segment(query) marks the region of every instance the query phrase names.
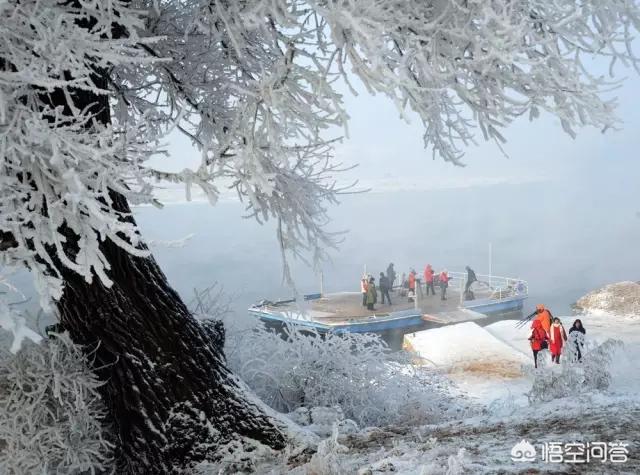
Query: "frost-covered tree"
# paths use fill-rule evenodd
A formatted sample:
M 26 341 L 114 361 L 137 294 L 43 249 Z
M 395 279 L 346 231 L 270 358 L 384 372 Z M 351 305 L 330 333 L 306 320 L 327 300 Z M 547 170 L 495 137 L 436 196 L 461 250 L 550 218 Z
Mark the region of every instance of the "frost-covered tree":
M 303 407 L 302 415 L 315 407 L 340 407 L 345 417 L 364 427 L 392 425 L 406 426 L 433 423 L 461 414 L 465 407 L 448 394 L 445 378 L 433 371 L 418 367 L 412 369 L 409 355 L 389 353 L 387 346 L 378 336 L 355 334 L 339 335 L 331 334 L 321 337 L 290 324 L 285 330 L 288 338 L 284 339 L 260 326 L 251 332 L 239 332 L 227 342 L 227 358 L 229 367 L 264 401 L 277 411 L 290 413 Z
M 215 204 L 220 186 L 232 186 L 257 221 L 275 220 L 283 254 L 309 252 L 317 259 L 335 241 L 325 228 L 327 206 L 339 193 L 332 176 L 341 167 L 331 159 L 332 131 L 346 125 L 348 117 L 335 84 L 357 77 L 369 92 L 387 95 L 402 113 L 416 114 L 425 124 L 425 145 L 446 160 L 457 163 L 478 128 L 485 138 L 503 141 L 501 130 L 521 114 L 536 118 L 543 110 L 559 118 L 568 134 L 583 125 L 605 128 L 614 123 L 613 104 L 601 98 L 607 82 L 590 74 L 582 59 L 597 55 L 637 66 L 629 46 L 638 27 L 640 8 L 634 0 L 47 0 L 2 0 L 0 4 L 0 250 L 4 264 L 29 267 L 46 305 L 53 305 L 75 342 L 95 349 L 95 368 L 105 385 L 101 389 L 119 436 L 120 469 L 140 473 L 162 472 L 204 458 L 221 442 L 242 435 L 278 448 L 286 443 L 286 433 L 242 392 L 226 368 L 222 352 L 223 329 L 199 325 L 171 287 L 147 249 L 132 216 L 129 204 L 154 203 L 153 184 L 162 179 L 201 187 Z M 166 174 L 150 166 L 149 158 L 160 152 L 159 144 L 172 130 L 186 134 L 202 154 L 198 169 Z

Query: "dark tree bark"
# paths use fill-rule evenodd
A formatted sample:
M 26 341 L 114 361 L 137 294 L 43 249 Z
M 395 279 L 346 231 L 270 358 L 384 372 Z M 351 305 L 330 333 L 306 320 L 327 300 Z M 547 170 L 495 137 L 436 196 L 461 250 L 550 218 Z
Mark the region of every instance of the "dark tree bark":
M 112 267 L 110 276 L 114 283 L 111 288 L 104 287 L 97 279 L 90 285 L 72 271 L 65 272 L 66 287 L 59 306 L 62 324 L 70 333 L 74 341 L 96 350 L 95 366 L 101 379 L 106 382 L 103 393 L 117 430 L 121 470 L 131 473 L 168 473 L 174 465 L 183 467 L 210 456 L 217 446 L 237 436 L 243 436 L 260 441 L 274 448 L 283 448 L 286 439 L 277 426 L 255 406 L 247 401 L 225 365 L 222 347 L 224 336 L 222 324 L 205 326 L 193 318 L 178 295 L 170 286 L 153 258 L 138 258 L 130 255 L 108 240 L 102 248 Z M 117 197 L 117 206 L 126 209 L 126 203 L 122 197 Z
M 170 286 L 154 259 L 132 256 L 107 239 L 100 247 L 112 267 L 108 275 L 114 284 L 108 289 L 96 277 L 90 285 L 72 270 L 62 270 L 66 286 L 58 307 L 61 323 L 75 342 L 86 346 L 93 354 L 95 369 L 104 384 L 102 393 L 116 431 L 118 450 L 118 473 L 153 474 L 170 473 L 174 466 L 185 467 L 204 458 L 215 456 L 216 447 L 241 435 L 259 441 L 277 449 L 285 445 L 285 435 L 276 422 L 247 400 L 226 366 L 223 353 L 224 331 L 221 324 L 202 324 L 194 319 L 178 295 Z M 81 110 L 90 106 L 98 121 L 105 124 L 110 122 L 109 98 L 85 91 L 73 91 L 72 97 L 75 107 Z M 70 110 L 62 90 L 40 95 L 43 102 Z M 113 207 L 120 212 L 129 212 L 128 204 L 122 195 L 112 193 Z M 60 230 L 67 236 L 67 251 L 74 254 L 78 238 L 66 227 Z M 106 88 L 108 79 L 106 70 L 95 70 L 95 84 Z M 91 27 L 90 21 L 82 27 Z M 72 1 L 68 5 L 79 6 Z

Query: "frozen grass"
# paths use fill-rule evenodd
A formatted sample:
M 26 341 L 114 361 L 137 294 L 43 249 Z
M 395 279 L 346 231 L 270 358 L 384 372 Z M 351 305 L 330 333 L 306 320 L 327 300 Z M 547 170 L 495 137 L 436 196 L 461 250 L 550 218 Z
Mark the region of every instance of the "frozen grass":
M 89 371 L 87 358 L 78 346 L 74 345 L 66 334 L 56 336 L 39 344 L 28 341 L 23 344 L 21 349 L 16 355 L 9 351 L 11 343 L 5 334 L 0 336 L 0 474 L 58 474 L 101 473 L 110 467 L 112 446 L 107 440 L 107 433 L 103 425 L 105 412 L 97 391 L 100 384 L 96 377 Z
M 294 326 L 288 326 L 285 339 L 262 328 L 229 336 L 227 355 L 231 369 L 264 401 L 277 411 L 289 413 L 303 407 L 339 407 L 345 418 L 355 421 L 359 426 L 397 424 L 413 425 L 436 422 L 459 415 L 466 407 L 449 395 L 447 380 L 434 371 L 412 365 L 407 354 L 390 352 L 384 342 L 374 335 L 347 334 L 343 336 L 310 334 Z

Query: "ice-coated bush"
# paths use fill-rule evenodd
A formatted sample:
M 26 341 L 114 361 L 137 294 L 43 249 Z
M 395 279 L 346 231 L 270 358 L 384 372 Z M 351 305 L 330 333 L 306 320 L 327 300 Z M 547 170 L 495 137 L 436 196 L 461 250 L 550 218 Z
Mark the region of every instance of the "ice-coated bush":
M 110 468 L 112 448 L 103 425 L 105 412 L 97 390 L 100 383 L 89 369 L 87 357 L 77 345 L 73 344 L 67 334 L 58 335 L 39 344 L 28 341 L 24 342 L 21 350 L 14 354 L 9 351 L 11 343 L 7 334 L 0 332 L 0 474 L 55 474 L 100 473 Z
M 573 332 L 569 337 L 563 348 L 560 365 L 551 364 L 548 351 L 541 352 L 538 356 L 538 369 L 533 371 L 533 382 L 531 390 L 526 394 L 531 404 L 590 392 L 596 390 L 604 390 L 608 388 L 611 381 L 611 367 L 616 351 L 622 347 L 622 342 L 615 340 L 609 339 L 601 343 L 586 340 L 582 334 Z M 579 350 L 582 358 L 577 358 Z
M 448 395 L 446 381 L 433 371 L 413 366 L 406 355 L 391 352 L 378 336 L 354 334 L 339 335 L 329 334 L 323 336 L 303 331 L 293 325 L 286 329 L 286 339 L 262 328 L 228 336 L 227 357 L 234 372 L 245 381 L 260 398 L 276 410 L 289 413 L 301 407 L 340 407 L 345 417 L 361 425 L 416 424 L 439 420 L 460 410 L 460 405 Z

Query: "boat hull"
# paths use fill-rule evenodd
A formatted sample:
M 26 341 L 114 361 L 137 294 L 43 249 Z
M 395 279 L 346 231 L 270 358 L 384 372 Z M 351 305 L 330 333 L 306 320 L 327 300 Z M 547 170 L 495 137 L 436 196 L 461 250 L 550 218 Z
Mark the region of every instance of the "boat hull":
M 329 325 L 311 320 L 306 320 L 299 318 L 288 318 L 284 315 L 253 307 L 249 309 L 250 315 L 256 317 L 269 328 L 280 329 L 288 324 L 295 325 L 300 329 L 305 329 L 322 333 L 332 332 L 337 334 L 350 333 L 381 333 L 399 330 L 409 330 L 424 327 L 424 322 L 422 319 L 422 315 L 414 312 L 401 312 L 370 318 L 364 321 L 356 321 L 345 324 Z
M 337 324 L 327 324 L 310 319 L 305 319 L 296 314 L 274 311 L 261 307 L 250 307 L 249 313 L 260 320 L 265 326 L 280 331 L 287 325 L 295 325 L 299 329 L 323 334 L 329 332 L 338 334 L 351 333 L 372 333 L 381 334 L 399 331 L 407 333 L 426 328 L 465 321 L 465 316 L 460 317 L 461 311 L 469 314 L 468 320 L 480 321 L 478 317 L 492 316 L 521 310 L 526 296 L 516 296 L 500 300 L 482 299 L 467 302 L 463 305 L 454 320 L 449 321 L 445 318 L 454 312 L 439 314 L 433 316 L 422 314 L 414 310 L 408 310 L 391 313 L 387 315 L 376 315 L 366 318 L 353 319 L 348 322 Z
M 515 296 L 499 300 L 483 299 L 468 301 L 464 303 L 463 308 L 486 314 L 504 313 L 523 309 L 524 300 L 528 297 L 524 296 Z

